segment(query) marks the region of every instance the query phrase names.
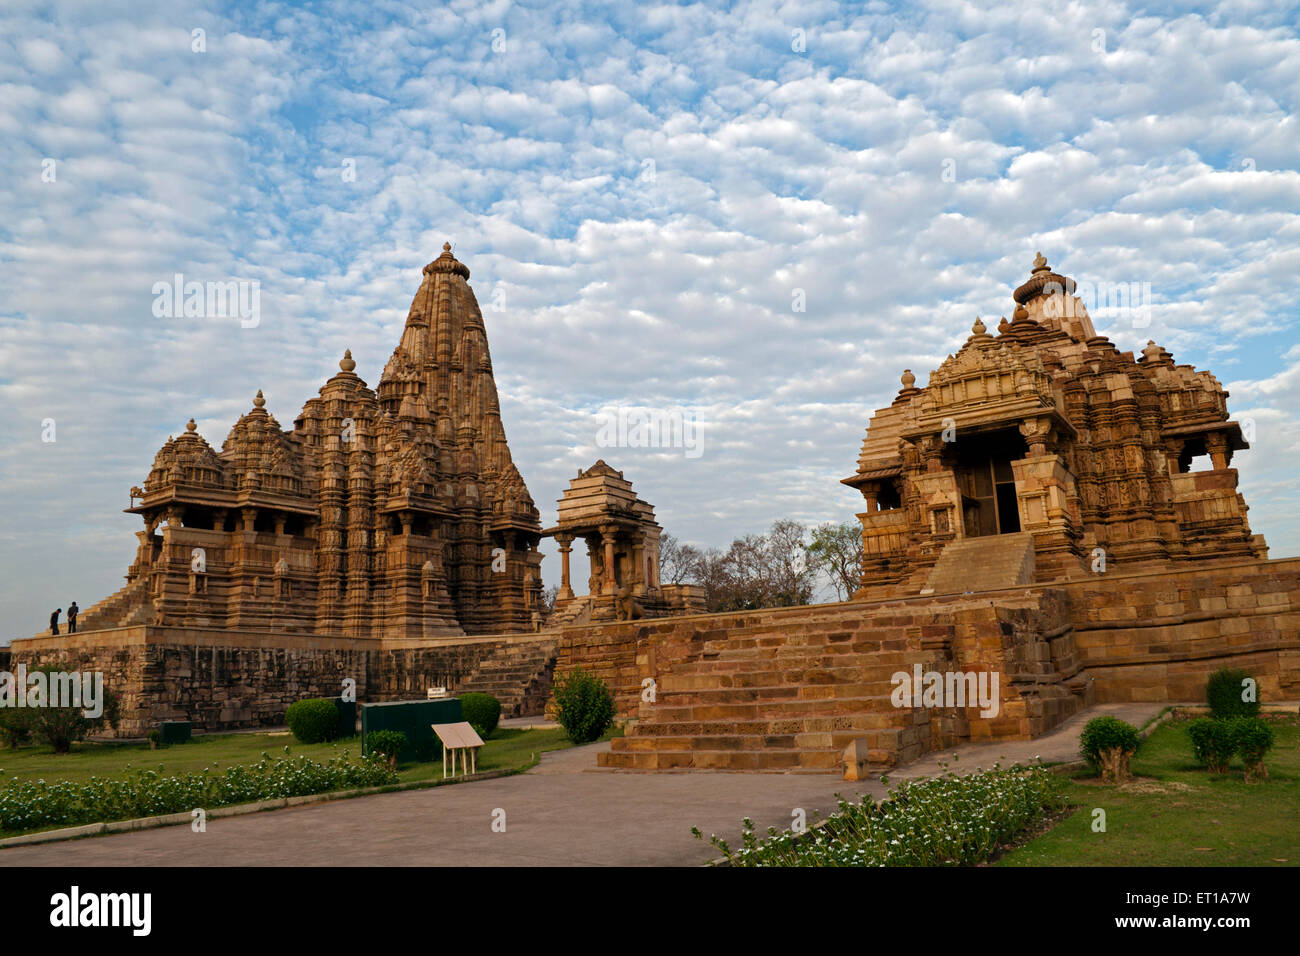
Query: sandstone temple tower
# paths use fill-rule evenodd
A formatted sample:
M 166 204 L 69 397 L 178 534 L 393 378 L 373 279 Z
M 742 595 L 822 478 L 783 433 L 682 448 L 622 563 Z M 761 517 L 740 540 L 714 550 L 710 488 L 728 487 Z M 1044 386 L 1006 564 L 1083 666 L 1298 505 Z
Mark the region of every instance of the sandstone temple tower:
M 159 451 L 143 487 L 132 489 L 132 508 L 145 522 L 125 589 L 82 614 L 82 630 L 131 625 L 171 625 L 383 639 L 424 639 L 533 630 L 540 597 L 539 513 L 509 454 L 482 315 L 468 280 L 469 269 L 453 257 L 449 244 L 425 269 L 399 341 L 374 391 L 359 378 L 349 350 L 336 373 L 303 408 L 288 431 L 267 411 L 261 391 L 216 452 L 197 432 L 193 420 Z
M 934 371 L 923 389 L 907 369 L 894 402 L 871 417 L 855 475 L 843 480 L 863 493 L 868 506 L 862 515 L 864 553 L 862 597 L 958 591 L 1085 577 L 1105 568 L 1156 569 L 1194 562 L 1267 557 L 1263 538 L 1251 532 L 1231 461 L 1234 453 L 1248 447 L 1239 424 L 1228 417 L 1225 391 L 1212 373 L 1174 362 L 1169 352 L 1150 341 L 1137 359 L 1096 333 L 1073 280 L 1053 272 L 1039 253 L 1028 281 L 1015 290 L 1013 320 L 1002 319 L 994 336 L 978 318 L 965 345 Z

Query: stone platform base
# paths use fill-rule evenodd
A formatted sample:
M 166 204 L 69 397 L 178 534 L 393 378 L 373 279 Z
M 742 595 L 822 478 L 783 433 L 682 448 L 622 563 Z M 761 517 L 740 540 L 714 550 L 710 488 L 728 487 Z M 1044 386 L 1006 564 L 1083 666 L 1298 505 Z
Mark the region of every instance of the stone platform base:
M 142 625 L 55 637 L 36 637 L 12 642 L 7 669 L 50 663 L 105 674 L 105 686 L 120 695 L 122 717 L 116 735 L 139 738 L 165 720 L 189 720 L 197 730 L 211 731 L 283 725 L 287 705 L 307 697 L 335 697 L 343 693 L 346 681 L 353 681 L 358 702 L 424 698 L 430 686 L 443 686 L 454 692 L 472 688 L 490 677 L 494 692 L 513 710 L 540 714 L 546 692 L 537 693 L 529 663 L 548 680 L 554 664 L 554 637 L 531 634 L 460 638 L 434 642 L 409 640 L 393 641 Z M 512 698 L 501 674 L 519 680 L 518 700 Z
M 351 679 L 360 702 L 424 697 L 429 686 L 487 690 L 502 699 L 506 714 L 540 715 L 552 675 L 582 666 L 608 682 L 621 715 L 636 721 L 602 758 L 604 765 L 632 768 L 840 771 L 843 748 L 861 739 L 875 765 L 887 766 L 968 740 L 1027 739 L 1042 734 L 1088 704 L 1200 700 L 1209 674 L 1230 663 L 1255 674 L 1263 701 L 1300 699 L 1300 559 L 1204 564 L 986 591 L 576 626 L 540 634 L 393 641 L 145 625 L 15 641 L 0 669 L 47 663 L 100 672 L 122 699 L 121 736 L 140 737 L 164 720 L 187 720 L 206 731 L 281 725 L 288 704 L 308 696 L 338 696 Z M 895 706 L 893 674 L 922 672 L 999 674 L 997 714 L 981 715 L 979 706 Z
M 1208 675 L 1224 665 L 1241 666 L 1256 675 L 1264 701 L 1300 697 L 1300 559 L 1204 564 L 1001 590 L 725 614 L 565 629 L 556 671 L 580 667 L 593 671 L 614 688 L 621 714 L 634 721 L 600 761 L 605 766 L 638 769 L 843 770 L 842 751 L 854 741 L 864 741 L 872 763 L 884 767 L 963 741 L 1033 738 L 1091 703 L 1201 700 Z M 1000 672 L 1000 712 L 986 718 L 973 708 L 893 706 L 891 675 L 919 666 L 926 672 Z

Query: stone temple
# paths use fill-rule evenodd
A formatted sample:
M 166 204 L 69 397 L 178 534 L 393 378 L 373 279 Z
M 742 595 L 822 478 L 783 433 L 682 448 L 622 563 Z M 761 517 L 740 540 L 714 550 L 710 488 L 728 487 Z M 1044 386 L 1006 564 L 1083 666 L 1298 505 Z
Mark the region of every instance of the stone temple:
M 598 763 L 626 770 L 702 769 L 833 772 L 897 764 L 962 741 L 1034 737 L 1093 703 L 1201 700 L 1207 675 L 1227 664 L 1249 670 L 1264 701 L 1300 698 L 1300 558 L 1272 560 L 1249 524 L 1231 460 L 1248 445 L 1218 380 L 1149 341 L 1136 357 L 1097 334 L 1071 279 L 1051 270 L 1040 254 L 994 334 L 978 318 L 965 342 L 921 384 L 906 370 L 896 399 L 871 417 L 850 484 L 864 495 L 862 585 L 847 603 L 702 614 L 699 589 L 659 581 L 659 524 L 623 474 L 602 460 L 577 474 L 559 499 L 557 525 L 546 530 L 506 445 L 483 322 L 464 267 L 446 248 L 425 270 L 400 341 L 374 392 L 355 375 L 351 355 L 285 431 L 257 398 L 217 452 L 191 426 L 163 448 L 129 508 L 145 522 L 125 589 L 83 613 L 79 634 L 15 640 L 9 666 L 52 662 L 101 672 L 123 699 L 123 735 L 141 735 L 162 720 L 190 720 L 201 730 L 277 725 L 295 699 L 335 695 L 351 679 L 360 701 L 423 698 L 429 686 L 494 693 L 508 715 L 541 713 L 554 675 L 582 666 L 608 682 L 627 725 Z M 996 701 L 899 699 L 892 693 L 899 674 L 945 674 L 997 687 Z M 542 622 L 539 539 L 545 535 L 561 546 L 561 588 L 553 615 Z M 585 596 L 572 587 L 568 557 L 581 541 L 591 567 Z
M 1009 584 L 1088 577 L 1099 560 L 1121 569 L 1157 568 L 1210 559 L 1267 557 L 1264 540 L 1251 532 L 1231 461 L 1234 453 L 1247 447 L 1240 426 L 1227 416 L 1227 393 L 1211 373 L 1176 364 L 1169 352 L 1150 341 L 1137 359 L 1096 333 L 1073 279 L 1054 273 L 1040 253 L 1026 282 L 1015 290 L 1012 322 L 1002 319 L 995 337 L 977 317 L 970 338 L 918 388 L 909 369 L 894 403 L 873 415 L 854 475 L 843 482 L 862 491 L 868 507 L 861 515 L 865 564 L 861 597 L 927 592 L 965 582 L 972 591 L 991 586 L 1000 561 L 1015 565 Z M 1207 457 L 1213 468 L 1193 471 L 1192 462 Z
M 872 416 L 850 484 L 864 495 L 862 585 L 847 603 L 648 622 L 620 643 L 599 627 L 566 635 L 558 667 L 592 667 L 618 688 L 625 713 L 637 719 L 599 762 L 623 769 L 836 770 L 864 755 L 871 764 L 889 765 L 967 740 L 1034 737 L 1094 702 L 1201 701 L 1208 674 L 1229 663 L 1257 676 L 1264 700 L 1300 696 L 1300 559 L 1269 561 L 1264 540 L 1250 529 L 1231 457 L 1248 446 L 1240 426 L 1227 415 L 1227 394 L 1213 374 L 1175 363 L 1170 353 L 1149 341 L 1137 359 L 1097 333 L 1071 279 L 1052 271 L 1040 253 L 1026 282 L 1013 291 L 1014 310 L 992 334 L 978 317 L 966 342 L 919 386 L 909 370 L 893 403 Z M 996 713 L 949 701 L 940 706 L 900 706 L 890 697 L 898 673 L 1000 678 Z M 656 680 L 653 704 L 637 696 L 646 677 Z
M 174 625 L 371 638 L 424 638 L 536 630 L 540 595 L 539 514 L 507 448 L 482 315 L 468 282 L 469 272 L 447 246 L 425 269 L 400 341 L 373 391 L 358 376 L 349 350 L 336 373 L 303 408 L 287 431 L 267 409 L 261 391 L 216 453 L 191 422 L 159 451 L 142 489 L 132 489 L 132 508 L 145 525 L 125 589 L 82 615 L 83 630 L 138 624 Z

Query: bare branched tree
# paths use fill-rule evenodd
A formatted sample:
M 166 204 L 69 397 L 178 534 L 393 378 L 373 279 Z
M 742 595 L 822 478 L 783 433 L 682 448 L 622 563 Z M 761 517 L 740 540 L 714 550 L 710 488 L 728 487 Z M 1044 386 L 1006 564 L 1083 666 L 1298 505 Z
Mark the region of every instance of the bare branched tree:
M 698 566 L 702 553 L 692 546 L 681 543 L 673 535 L 665 533 L 659 537 L 659 576 L 661 582 L 669 584 L 690 583 L 698 577 Z

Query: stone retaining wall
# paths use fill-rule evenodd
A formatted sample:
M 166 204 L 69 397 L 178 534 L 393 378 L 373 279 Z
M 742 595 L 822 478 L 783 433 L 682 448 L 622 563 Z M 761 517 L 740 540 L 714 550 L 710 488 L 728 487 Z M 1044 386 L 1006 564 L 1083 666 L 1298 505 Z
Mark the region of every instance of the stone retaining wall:
M 105 686 L 121 696 L 121 718 L 117 736 L 141 737 L 164 720 L 190 720 L 196 729 L 210 731 L 283 725 L 287 705 L 304 698 L 340 696 L 347 678 L 354 680 L 358 701 L 425 698 L 428 686 L 456 687 L 482 659 L 507 645 L 536 637 L 467 638 L 448 644 L 396 642 L 141 625 L 65 636 L 24 639 L 10 647 L 8 670 L 54 663 L 82 671 L 105 673 Z
M 1066 585 L 1075 626 L 1074 639 L 1084 671 L 1094 681 L 1099 702 L 1196 701 L 1203 699 L 1206 680 L 1213 671 L 1228 665 L 1245 668 L 1259 680 L 1262 700 L 1300 700 L 1300 558 L 1195 568 L 1171 573 L 1106 577 Z

